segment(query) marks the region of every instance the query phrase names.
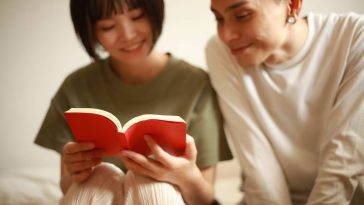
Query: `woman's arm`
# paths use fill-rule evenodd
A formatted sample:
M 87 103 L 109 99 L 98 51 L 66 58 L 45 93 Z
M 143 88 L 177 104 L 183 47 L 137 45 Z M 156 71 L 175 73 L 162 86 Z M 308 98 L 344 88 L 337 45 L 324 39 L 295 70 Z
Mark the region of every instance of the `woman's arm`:
M 60 185 L 61 189 L 64 195 L 66 193 L 68 189 L 71 185 L 72 184 L 72 180 L 71 176 L 68 171 L 67 172 L 66 166 L 63 160 L 63 157 L 61 156 L 60 166 L 61 168 Z
M 197 170 L 195 171 L 196 175 L 197 176 L 191 176 L 190 180 L 186 180 L 178 185 L 186 203 L 190 205 L 199 204 L 203 205 L 204 204 L 211 204 L 213 201 L 215 197 L 214 188 L 214 182 L 215 180 L 210 178 L 211 172 L 215 172 L 215 167 L 209 167 L 202 170 L 199 170 L 196 166 Z M 205 179 L 207 174 L 209 179 Z

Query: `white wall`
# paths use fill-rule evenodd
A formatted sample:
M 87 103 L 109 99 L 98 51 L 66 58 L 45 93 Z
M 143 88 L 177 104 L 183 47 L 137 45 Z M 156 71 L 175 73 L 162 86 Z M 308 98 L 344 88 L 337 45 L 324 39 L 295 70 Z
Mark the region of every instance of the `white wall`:
M 332 12 L 341 13 L 346 13 L 352 11 L 360 14 L 364 14 L 364 4 L 363 0 L 303 0 L 303 14 L 308 12 L 323 13 L 328 13 Z
M 88 63 L 89 59 L 82 49 L 74 35 L 70 20 L 68 8 L 68 0 L 0 0 L 0 7 L 0 99 L 0 171 L 5 168 L 21 168 L 27 166 L 58 166 L 58 156 L 55 152 L 47 150 L 33 144 L 34 138 L 46 112 L 51 98 L 65 76 L 79 66 Z M 209 36 L 214 33 L 214 19 L 209 10 L 209 0 L 166 0 L 167 13 L 164 32 L 156 48 L 171 52 L 197 65 L 204 67 L 203 47 Z M 337 11 L 339 12 L 354 11 L 364 14 L 364 6 L 361 0 L 304 0 L 304 14 L 308 11 L 323 12 Z

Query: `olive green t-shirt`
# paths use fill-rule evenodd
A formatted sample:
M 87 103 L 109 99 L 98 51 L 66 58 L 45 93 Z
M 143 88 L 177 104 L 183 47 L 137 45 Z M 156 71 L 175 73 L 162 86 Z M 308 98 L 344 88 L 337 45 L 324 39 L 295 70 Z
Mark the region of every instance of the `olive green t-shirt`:
M 63 114 L 65 111 L 73 107 L 82 107 L 103 109 L 115 115 L 120 121 L 122 125 L 135 116 L 143 114 L 154 114 L 177 115 L 183 118 L 187 123 L 187 132 L 194 138 L 198 152 L 197 159 L 197 165 L 201 168 L 213 165 L 219 161 L 231 159 L 232 157 L 226 141 L 223 129 L 222 121 L 222 117 L 218 107 L 215 94 L 210 84 L 207 73 L 203 70 L 193 66 L 170 55 L 170 59 L 166 66 L 157 77 L 147 83 L 139 85 L 132 85 L 123 83 L 116 75 L 110 67 L 108 58 L 98 63 L 92 63 L 84 67 L 77 70 L 66 78 L 53 98 L 42 125 L 35 139 L 36 144 L 49 148 L 61 153 L 65 143 L 74 140 Z M 117 158 L 107 158 L 104 160 L 114 164 L 124 170 L 121 160 Z

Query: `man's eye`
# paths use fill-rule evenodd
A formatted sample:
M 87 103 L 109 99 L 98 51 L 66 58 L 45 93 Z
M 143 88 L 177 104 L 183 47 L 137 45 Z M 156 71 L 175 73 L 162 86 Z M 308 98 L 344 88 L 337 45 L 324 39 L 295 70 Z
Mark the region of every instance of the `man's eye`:
M 214 18 L 217 23 L 219 23 L 223 22 L 224 19 L 223 18 L 219 16 L 215 16 L 215 18 Z
M 236 15 L 235 18 L 237 21 L 242 21 L 248 18 L 250 15 L 249 13 L 243 13 L 245 14 Z

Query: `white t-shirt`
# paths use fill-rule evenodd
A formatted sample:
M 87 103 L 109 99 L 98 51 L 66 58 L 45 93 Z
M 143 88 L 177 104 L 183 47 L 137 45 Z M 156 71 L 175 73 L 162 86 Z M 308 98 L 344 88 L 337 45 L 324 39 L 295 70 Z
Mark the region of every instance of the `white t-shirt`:
M 334 14 L 326 15 L 308 14 L 306 18 L 308 22 L 308 37 L 303 47 L 295 57 L 279 65 L 262 65 L 256 68 L 245 69 L 239 66 L 227 47 L 216 37 L 211 38 L 206 48 L 206 58 L 213 85 L 218 94 L 232 148 L 242 167 L 244 182 L 243 188 L 247 204 L 267 204 L 271 205 L 304 204 L 308 199 L 308 204 L 348 204 L 358 184 L 358 177 L 364 174 L 364 16 L 351 13 L 344 15 Z

